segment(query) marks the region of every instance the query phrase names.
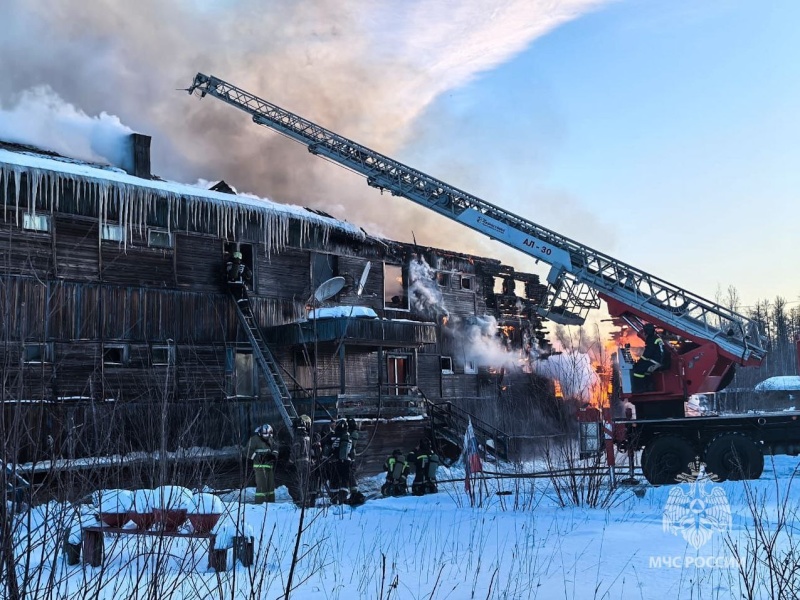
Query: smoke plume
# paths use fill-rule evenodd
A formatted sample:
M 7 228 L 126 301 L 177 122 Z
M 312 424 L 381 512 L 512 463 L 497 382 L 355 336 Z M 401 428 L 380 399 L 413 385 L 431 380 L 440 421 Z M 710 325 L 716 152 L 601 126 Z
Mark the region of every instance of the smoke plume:
M 423 244 L 453 246 L 463 229 L 401 199 L 377 195 L 359 177 L 326 162 L 311 158 L 305 148 L 258 127 L 244 114 L 211 98 L 200 100 L 183 92 L 198 70 L 219 77 L 383 153 L 396 155 L 416 120 L 437 97 L 518 54 L 540 36 L 608 0 L 532 0 L 439 2 L 374 0 L 272 0 L 142 0 L 138 2 L 54 0 L 45 3 L 22 0 L 4 0 L 0 55 L 4 60 L 0 91 L 0 105 L 13 115 L 2 135 L 38 144 L 46 133 L 54 137 L 41 145 L 114 161 L 98 141 L 78 144 L 75 124 L 92 114 L 99 132 L 130 129 L 153 136 L 153 171 L 165 178 L 183 182 L 224 179 L 239 188 L 277 201 L 319 208 L 360 225 L 374 233 L 406 241 L 412 228 Z M 49 118 L 30 108 L 38 103 L 62 118 Z
M 128 159 L 128 137 L 133 131 L 121 123 L 119 118 L 103 112 L 97 117 L 90 117 L 73 105 L 65 102 L 48 86 L 38 86 L 22 93 L 9 109 L 0 109 L 0 140 L 31 145 L 73 158 L 126 168 Z
M 416 313 L 440 323 L 442 317 L 446 317 L 450 314 L 444 305 L 444 299 L 435 279 L 436 273 L 423 258 L 411 260 L 409 267 L 409 285 L 408 292 L 411 309 Z

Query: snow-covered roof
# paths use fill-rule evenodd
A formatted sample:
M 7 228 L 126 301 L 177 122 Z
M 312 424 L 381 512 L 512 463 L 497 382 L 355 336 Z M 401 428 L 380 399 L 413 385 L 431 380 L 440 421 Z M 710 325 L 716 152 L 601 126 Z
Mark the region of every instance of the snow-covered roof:
M 56 178 L 65 178 L 80 183 L 92 183 L 99 187 L 101 198 L 101 214 L 97 216 L 104 222 L 106 205 L 119 206 L 122 223 L 128 229 L 145 226 L 143 221 L 150 207 L 158 200 L 167 200 L 170 214 L 176 216 L 184 201 L 190 219 L 213 219 L 221 236 L 236 223 L 252 219 L 257 221 L 264 231 L 264 241 L 268 249 L 282 247 L 287 238 L 290 219 L 295 219 L 306 225 L 301 233 L 304 237 L 309 234 L 308 226 L 320 227 L 324 238 L 335 229 L 360 239 L 366 239 L 363 230 L 349 223 L 313 212 L 302 207 L 277 203 L 251 194 L 236 195 L 208 190 L 197 186 L 167 181 L 140 179 L 116 168 L 27 152 L 14 152 L 0 147 L 0 175 L 19 189 L 23 172 L 28 174 L 29 198 L 41 190 L 47 190 L 57 197 L 51 199 L 57 208 L 59 187 L 55 185 Z M 7 183 L 0 192 L 6 196 L 10 188 Z M 30 208 L 17 206 L 16 211 L 34 209 L 32 202 Z
M 800 376 L 777 376 L 766 379 L 755 386 L 755 391 L 779 391 L 800 390 Z

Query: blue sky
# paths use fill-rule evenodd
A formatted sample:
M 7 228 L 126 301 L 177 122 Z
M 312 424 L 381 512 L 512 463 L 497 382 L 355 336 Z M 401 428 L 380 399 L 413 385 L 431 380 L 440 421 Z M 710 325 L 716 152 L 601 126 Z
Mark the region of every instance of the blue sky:
M 623 1 L 606 6 L 563 25 L 532 43 L 527 50 L 461 88 L 442 95 L 416 124 L 421 140 L 405 148 L 408 162 L 430 164 L 437 177 L 448 179 L 441 171 L 451 171 L 456 183 L 492 202 L 712 300 L 718 288 L 736 287 L 745 305 L 780 295 L 793 302 L 800 296 L 800 280 L 795 276 L 800 250 L 796 196 L 800 188 L 798 107 L 800 102 L 800 39 L 795 30 L 800 18 L 800 2 L 694 2 L 681 0 L 666 2 Z M 463 142 L 454 160 L 451 137 Z

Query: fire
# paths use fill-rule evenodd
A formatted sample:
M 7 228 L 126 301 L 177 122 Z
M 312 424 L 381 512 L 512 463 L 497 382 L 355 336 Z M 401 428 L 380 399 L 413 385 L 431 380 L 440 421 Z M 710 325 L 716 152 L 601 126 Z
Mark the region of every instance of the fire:
M 588 390 L 589 394 L 588 404 L 594 408 L 601 408 L 609 406 L 609 397 L 611 393 L 611 368 L 592 355 L 591 362 L 596 378 Z

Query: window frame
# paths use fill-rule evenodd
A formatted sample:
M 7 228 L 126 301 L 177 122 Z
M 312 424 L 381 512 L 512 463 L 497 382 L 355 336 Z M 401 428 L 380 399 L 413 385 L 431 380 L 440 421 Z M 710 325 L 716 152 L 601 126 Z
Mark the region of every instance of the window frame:
M 160 249 L 170 249 L 174 248 L 174 236 L 173 232 L 164 229 L 156 228 L 149 228 L 147 234 L 147 241 L 148 247 Z M 153 237 L 155 235 L 163 235 L 167 236 L 167 244 L 158 243 L 154 243 Z
M 440 356 L 440 365 L 441 373 L 451 375 L 449 374 L 454 374 L 453 365 L 453 361 L 451 356 L 446 356 L 442 355 L 444 356 Z M 445 366 L 449 364 L 449 367 Z
M 123 226 L 118 223 L 102 223 L 100 230 L 101 241 L 105 241 L 121 243 L 125 240 L 125 234 Z M 112 235 L 112 231 L 117 233 Z M 120 237 L 115 237 L 116 234 Z
M 112 344 L 104 344 L 102 349 L 103 353 L 102 357 L 104 366 L 126 366 L 129 361 L 129 346 L 126 344 Z M 109 360 L 108 351 L 117 350 L 120 352 L 120 361 L 113 360 Z
M 50 233 L 51 229 L 51 223 L 49 215 L 29 212 L 23 212 L 23 221 L 22 226 L 23 230 L 44 233 Z
M 50 343 L 42 342 L 23 343 L 22 360 L 23 364 L 30 365 L 35 365 L 52 363 L 52 346 Z M 31 358 L 28 351 L 33 348 L 37 348 L 38 352 L 36 357 Z
M 410 297 L 408 291 L 409 286 L 406 266 L 383 262 L 383 274 L 384 278 L 383 285 L 383 304 L 384 310 L 391 310 L 407 312 L 411 312 Z M 387 298 L 387 281 L 390 279 L 387 276 L 387 269 L 399 270 L 401 280 L 400 285 L 401 285 L 402 297 L 405 301 L 404 306 L 397 306 L 392 304 L 390 298 Z
M 154 367 L 160 367 L 171 366 L 175 364 L 175 358 L 176 354 L 174 345 L 170 344 L 155 344 L 151 346 L 150 353 L 150 364 Z M 156 360 L 156 352 L 160 352 L 162 351 L 166 351 L 166 363 L 160 360 Z

